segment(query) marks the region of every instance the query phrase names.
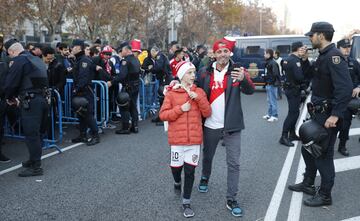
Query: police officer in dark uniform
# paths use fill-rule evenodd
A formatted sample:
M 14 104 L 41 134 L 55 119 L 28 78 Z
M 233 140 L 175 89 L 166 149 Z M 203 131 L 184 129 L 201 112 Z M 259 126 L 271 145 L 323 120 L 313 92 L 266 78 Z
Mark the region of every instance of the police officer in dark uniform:
M 19 173 L 19 176 L 23 177 L 43 175 L 43 170 L 41 164 L 42 149 L 41 134 L 45 132 L 47 115 L 49 110 L 47 99 L 49 99 L 47 91 L 48 83 L 46 67 L 42 60 L 38 57 L 34 56 L 27 52 L 25 52 L 23 46 L 12 38 L 5 43 L 5 47 L 11 59 L 9 71 L 6 77 L 5 86 L 5 97 L 9 105 L 20 105 L 22 125 L 25 137 L 25 142 L 28 148 L 30 157 L 28 161 L 23 162 L 22 166 L 27 169 Z
M 360 92 L 360 66 L 358 62 L 354 59 L 350 57 L 349 58 L 350 51 L 350 47 L 351 47 L 349 39 L 343 39 L 337 42 L 337 47 L 342 53 L 347 63 L 350 74 L 353 84 L 353 91 L 352 96 L 354 97 L 358 97 Z M 349 138 L 349 132 L 351 124 L 353 112 L 349 109 L 346 109 L 344 113 L 343 123 L 339 133 L 339 141 L 338 152 L 343 155 L 345 156 L 349 156 L 349 153 L 346 147 L 346 143 Z
M 72 139 L 72 143 L 85 142 L 89 146 L 94 145 L 100 142 L 100 137 L 99 137 L 97 124 L 94 115 L 94 94 L 92 86 L 92 80 L 94 79 L 96 70 L 96 66 L 89 57 L 86 56 L 84 51 L 85 47 L 84 41 L 79 39 L 73 40 L 72 49 L 72 53 L 76 58 L 76 62 L 73 69 L 74 83 L 73 96 L 85 97 L 88 102 L 86 109 L 86 113 L 82 114 L 79 114 L 80 126 L 80 135 L 76 138 Z M 86 133 L 88 128 L 90 128 L 90 136 L 88 139 Z
M 172 73 L 170 65 L 169 60 L 160 50 L 158 47 L 154 46 L 150 49 L 151 56 L 154 60 L 154 66 L 150 67 L 149 68 L 150 71 L 155 74 L 157 79 L 159 82 L 159 88 L 162 88 L 163 85 L 169 84 L 172 79 Z M 161 125 L 161 121 L 159 117 L 160 116 L 158 116 L 153 119 L 152 118 L 152 122 L 158 124 L 156 125 Z M 164 96 L 159 96 L 162 95 L 158 93 L 160 108 L 163 102 Z
M 333 26 L 327 22 L 317 22 L 312 24 L 310 32 L 306 33 L 312 44 L 313 48 L 319 49 L 319 55 L 313 66 L 312 92 L 311 102 L 308 106 L 313 119 L 327 129 L 328 137 L 319 144 L 322 148 L 322 155 L 316 159 L 302 146 L 302 153 L 306 166 L 304 175 L 304 179 L 300 184 L 289 185 L 289 189 L 293 191 L 301 191 L 305 193 L 313 195 L 313 197 L 304 200 L 304 204 L 311 207 L 323 206 L 332 204 L 331 191 L 334 184 L 335 173 L 333 156 L 334 154 L 334 146 L 338 129 L 342 122 L 340 122 L 347 105 L 351 98 L 352 88 L 352 83 L 345 59 L 339 50 L 331 42 L 334 31 Z M 321 183 L 319 191 L 315 192 L 314 183 L 316 175 L 318 169 L 321 177 Z
M 128 93 L 130 97 L 130 101 L 128 105 L 120 107 L 120 111 L 122 119 L 122 129 L 114 131 L 117 134 L 130 134 L 130 132 L 137 133 L 139 132 L 138 125 L 138 118 L 137 100 L 139 95 L 140 81 L 140 77 L 141 71 L 140 69 L 141 65 L 138 59 L 134 55 L 131 47 L 128 42 L 123 42 L 119 48 L 120 52 L 120 56 L 122 57 L 121 63 L 120 74 L 118 75 L 112 80 L 107 83 L 109 87 L 116 84 L 120 82 L 122 83 L 122 91 Z M 131 128 L 130 125 L 130 117 L 131 119 Z
M 12 161 L 6 156 L 2 153 L 2 141 L 4 134 L 4 129 L 5 117 L 7 105 L 5 98 L 5 92 L 4 87 L 6 75 L 8 71 L 8 64 L 7 64 L 4 59 L 3 61 L 0 54 L 0 162 L 5 163 Z M 0 45 L 1 43 L 0 49 L 0 53 L 1 53 L 2 53 L 2 42 L 0 38 Z
M 292 45 L 292 53 L 287 59 L 283 61 L 282 66 L 285 76 L 284 88 L 288 103 L 288 114 L 283 124 L 282 136 L 279 141 L 279 143 L 290 147 L 295 145 L 290 141 L 299 140 L 299 137 L 296 135 L 295 130 L 296 123 L 299 116 L 300 111 L 299 110 L 301 102 L 301 93 L 300 86 L 304 78 L 302 66 L 302 58 L 307 50 L 304 47 L 302 42 L 294 42 Z

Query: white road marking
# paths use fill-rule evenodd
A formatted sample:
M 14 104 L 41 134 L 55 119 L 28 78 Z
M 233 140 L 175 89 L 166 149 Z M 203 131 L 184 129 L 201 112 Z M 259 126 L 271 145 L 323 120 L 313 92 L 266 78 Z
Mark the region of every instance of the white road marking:
M 268 208 L 266 214 L 264 218 L 264 221 L 271 221 L 276 220 L 276 219 L 281 202 L 283 196 L 287 181 L 293 161 L 296 150 L 297 145 L 298 147 L 298 142 L 296 141 L 294 146 L 289 148 L 289 150 L 282 169 L 273 194 Z M 299 128 L 305 118 L 306 118 L 307 114 L 307 109 L 306 105 L 304 105 L 299 119 L 296 128 L 297 132 Z M 311 100 L 309 95 L 304 103 L 305 104 Z
M 341 220 L 344 221 L 360 221 L 360 216 L 356 216 L 358 217 L 354 217 L 347 219 Z
M 296 221 L 300 220 L 301 207 L 302 205 L 303 193 L 301 192 L 294 192 L 293 191 L 289 210 L 288 217 L 288 221 Z M 341 172 L 360 168 L 360 156 L 353 156 L 355 157 L 350 157 L 338 159 L 334 160 L 335 170 L 335 172 Z M 295 183 L 300 183 L 303 179 L 303 175 L 302 175 L 305 171 L 305 165 L 304 161 L 302 157 L 300 157 L 300 160 L 297 172 L 297 175 Z M 319 176 L 319 172 L 317 172 L 317 176 Z
M 19 164 L 17 165 L 4 170 L 0 171 L 0 176 L 13 171 L 17 169 L 22 168 L 22 164 Z M 45 159 L 52 156 L 59 154 L 60 152 L 56 150 L 53 151 L 55 152 L 52 152 L 41 157 L 41 159 Z M 71 149 L 81 145 L 85 143 L 77 143 L 75 144 L 74 144 L 65 148 L 61 149 L 64 152 Z

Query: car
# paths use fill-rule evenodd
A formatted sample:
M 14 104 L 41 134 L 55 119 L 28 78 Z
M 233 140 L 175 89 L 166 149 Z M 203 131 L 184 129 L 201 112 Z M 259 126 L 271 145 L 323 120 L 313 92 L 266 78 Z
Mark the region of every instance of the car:
M 310 49 L 313 49 L 309 38 L 303 35 L 267 35 L 265 36 L 257 36 L 235 37 L 225 37 L 228 39 L 236 42 L 236 46 L 233 52 L 232 60 L 237 63 L 239 63 L 245 67 L 248 71 L 253 81 L 256 86 L 261 86 L 266 85 L 263 78 L 265 67 L 264 51 L 269 48 L 274 49 L 274 53 L 276 50 L 280 51 L 280 55 L 283 59 L 288 57 L 291 52 L 291 46 L 293 42 L 300 41 Z M 315 59 L 317 54 L 317 50 L 309 50 L 309 60 Z

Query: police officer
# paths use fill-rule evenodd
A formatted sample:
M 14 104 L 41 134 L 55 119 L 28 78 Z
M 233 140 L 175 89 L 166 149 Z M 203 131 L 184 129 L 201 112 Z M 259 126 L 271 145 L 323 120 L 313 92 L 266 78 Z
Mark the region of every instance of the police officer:
M 332 204 L 331 191 L 334 184 L 335 173 L 333 156 L 334 154 L 334 146 L 338 129 L 340 125 L 339 121 L 342 117 L 347 105 L 351 98 L 352 88 L 352 83 L 345 59 L 339 50 L 331 42 L 334 32 L 333 26 L 327 22 L 317 22 L 312 24 L 311 30 L 304 35 L 308 35 L 313 47 L 319 49 L 319 55 L 313 67 L 312 92 L 311 102 L 313 107 L 312 118 L 327 129 L 328 137 L 320 144 L 323 149 L 323 153 L 320 157 L 315 158 L 302 147 L 302 153 L 306 166 L 304 175 L 304 179 L 301 183 L 293 185 L 289 185 L 289 189 L 293 191 L 301 191 L 305 193 L 313 195 L 313 197 L 304 200 L 304 204 L 311 207 L 323 206 Z M 316 175 L 318 169 L 321 177 L 321 182 L 320 189 L 315 194 L 314 183 Z
M 6 75 L 8 71 L 8 64 L 5 62 L 1 60 L 0 61 L 0 162 L 5 163 L 12 161 L 6 156 L 2 153 L 2 141 L 4 134 L 4 129 L 5 117 L 7 105 L 5 98 L 5 91 L 3 87 L 5 82 Z M 1 54 L 1 50 L 0 52 Z
M 18 174 L 23 177 L 43 175 L 43 170 L 41 164 L 42 148 L 41 135 L 46 127 L 45 119 L 47 118 L 48 108 L 47 100 L 45 94 L 48 83 L 46 67 L 40 58 L 32 55 L 24 50 L 23 46 L 14 39 L 10 39 L 4 44 L 9 56 L 12 60 L 9 65 L 10 66 L 9 71 L 6 77 L 4 89 L 5 89 L 5 97 L 9 105 L 20 105 L 22 125 L 25 137 L 25 142 L 28 148 L 30 157 L 28 161 L 22 163 L 22 167 L 27 168 Z
M 159 87 L 169 84 L 172 79 L 172 73 L 169 60 L 160 50 L 157 46 L 153 46 L 150 51 L 151 55 L 151 56 L 154 60 L 154 66 L 149 67 L 150 72 L 155 73 L 156 77 L 159 82 Z M 162 123 L 159 117 L 158 116 L 153 119 L 152 118 L 152 122 L 158 124 L 156 125 L 161 125 Z M 158 96 L 160 105 L 161 106 L 163 102 L 163 96 Z
M 358 62 L 354 59 L 350 57 L 349 56 L 351 44 L 350 46 L 350 40 L 348 39 L 343 39 L 337 42 L 337 47 L 341 52 L 345 58 L 345 59 L 347 63 L 350 74 L 353 84 L 353 91 L 352 96 L 354 97 L 358 97 L 360 92 L 360 66 Z M 349 131 L 351 124 L 353 112 L 351 110 L 347 109 L 346 109 L 344 113 L 344 116 L 341 129 L 340 130 L 339 137 L 339 141 L 338 152 L 343 155 L 345 156 L 349 156 L 349 153 L 346 147 L 346 143 L 349 138 Z
M 130 134 L 130 132 L 137 133 L 139 132 L 138 125 L 138 116 L 137 101 L 139 93 L 141 66 L 139 61 L 134 55 L 131 47 L 128 42 L 123 42 L 119 48 L 120 53 L 120 57 L 122 57 L 121 63 L 120 74 L 118 75 L 112 80 L 108 82 L 108 86 L 110 87 L 121 82 L 123 87 L 122 86 L 122 91 L 128 93 L 130 97 L 129 105 L 120 107 L 120 111 L 122 119 L 122 129 L 114 131 L 117 134 Z M 130 117 L 131 119 L 131 128 L 130 125 Z
M 98 133 L 98 129 L 94 115 L 94 93 L 92 87 L 92 80 L 94 79 L 97 66 L 93 63 L 91 59 L 85 55 L 85 45 L 83 40 L 77 39 L 73 41 L 72 48 L 72 54 L 76 57 L 76 61 L 73 69 L 74 81 L 74 87 L 73 96 L 77 96 L 84 97 L 88 100 L 88 104 L 86 108 L 87 112 L 83 114 L 79 114 L 80 126 L 80 135 L 72 140 L 73 143 L 84 142 L 89 146 L 94 145 L 100 142 L 100 138 Z M 90 129 L 90 137 L 88 140 L 86 132 L 89 127 Z
M 284 88 L 288 103 L 288 114 L 283 124 L 282 136 L 279 141 L 279 143 L 290 147 L 295 145 L 291 141 L 300 139 L 295 132 L 295 126 L 300 112 L 299 110 L 301 101 L 300 86 L 304 78 L 302 67 L 302 58 L 307 50 L 304 47 L 302 42 L 294 42 L 292 45 L 292 53 L 287 59 L 283 61 L 282 65 L 285 76 Z

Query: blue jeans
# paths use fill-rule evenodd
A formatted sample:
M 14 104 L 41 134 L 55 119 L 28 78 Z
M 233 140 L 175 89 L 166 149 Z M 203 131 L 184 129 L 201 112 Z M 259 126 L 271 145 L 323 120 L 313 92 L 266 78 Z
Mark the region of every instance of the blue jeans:
M 278 113 L 277 109 L 278 109 L 277 101 L 278 87 L 276 87 L 272 85 L 267 85 L 266 88 L 267 95 L 268 109 L 268 114 L 269 116 L 278 117 Z

